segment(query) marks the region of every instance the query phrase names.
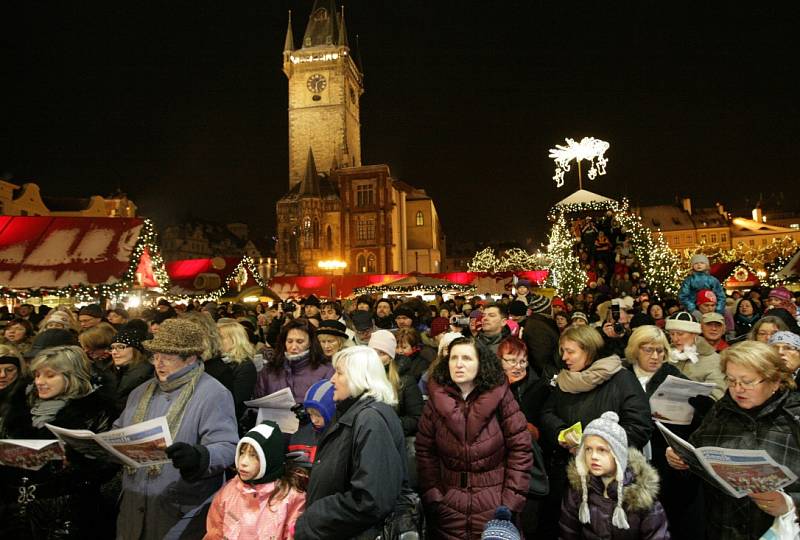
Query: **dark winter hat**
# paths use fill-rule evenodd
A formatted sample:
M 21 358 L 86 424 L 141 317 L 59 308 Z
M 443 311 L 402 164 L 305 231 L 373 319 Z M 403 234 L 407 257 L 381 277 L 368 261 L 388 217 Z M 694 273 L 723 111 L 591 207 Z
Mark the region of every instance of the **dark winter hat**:
M 201 354 L 205 350 L 203 329 L 196 323 L 187 319 L 172 318 L 163 322 L 154 338 L 142 342 L 142 346 L 148 351 L 154 353 L 189 355 Z
M 165 298 L 161 298 L 158 302 L 157 305 L 160 306 L 166 306 L 171 307 L 171 303 L 166 299 Z
M 481 540 L 519 540 L 521 537 L 518 530 L 511 521 L 512 515 L 508 507 L 504 506 L 499 506 L 495 512 L 494 519 L 488 521 L 481 536 Z
M 525 316 L 527 313 L 527 306 L 524 301 L 519 300 L 515 300 L 510 303 L 509 308 L 509 314 L 513 316 Z
M 101 319 L 104 317 L 104 313 L 102 309 L 99 304 L 91 304 L 81 307 L 79 311 L 79 316 L 84 315 L 93 317 Z
M 320 323 L 316 331 L 316 335 L 330 335 L 347 339 L 346 326 L 341 322 L 333 320 L 322 320 Z
M 435 337 L 447 331 L 449 327 L 449 320 L 444 317 L 436 317 L 431 320 L 430 329 L 430 336 Z
M 16 356 L 8 355 L 0 356 L 0 365 L 13 365 L 20 369 L 21 365 L 20 359 Z
M 129 319 L 129 314 L 127 310 L 121 307 L 118 307 L 110 311 L 116 314 L 125 319 Z
M 305 306 L 309 305 L 314 306 L 319 308 L 321 304 L 320 300 L 316 295 L 312 294 L 300 302 L 300 304 Z
M 516 286 L 517 288 L 521 287 L 525 287 L 529 289 L 530 289 L 530 285 L 529 281 L 524 279 L 520 279 L 517 283 Z
M 153 317 L 151 321 L 152 323 L 162 325 L 166 320 L 178 317 L 177 314 L 174 310 L 170 310 L 163 312 L 157 312 Z
M 316 409 L 324 419 L 326 426 L 330 424 L 336 412 L 336 407 L 333 399 L 334 389 L 332 383 L 327 379 L 323 379 L 313 384 L 306 393 L 303 403 L 304 409 L 312 408 Z
M 140 351 L 144 352 L 144 348 L 141 343 L 147 338 L 146 332 L 141 329 L 140 325 L 134 324 L 135 325 L 124 324 L 122 327 L 113 339 L 114 339 L 113 343 L 121 343 L 133 347 Z
M 399 305 L 394 311 L 395 320 L 399 317 L 404 316 L 409 318 L 413 320 L 416 319 L 416 314 L 413 309 L 409 306 L 404 304 Z
M 268 420 L 247 432 L 237 445 L 235 458 L 235 462 L 238 470 L 240 449 L 243 444 L 247 443 L 254 449 L 259 459 L 259 471 L 254 477 L 246 482 L 252 484 L 261 484 L 275 481 L 283 476 L 285 469 L 285 447 L 283 435 L 276 423 Z
M 534 313 L 546 313 L 550 311 L 552 302 L 551 299 L 543 295 L 533 294 L 532 298 L 527 307 Z
M 23 354 L 26 359 L 31 359 L 38 355 L 43 350 L 54 347 L 72 345 L 79 345 L 78 339 L 76 334 L 70 330 L 53 328 L 38 333 L 33 340 L 31 348 Z
M 373 328 L 374 324 L 371 312 L 361 310 L 357 310 L 351 314 L 351 319 L 356 330 L 361 331 L 367 330 Z

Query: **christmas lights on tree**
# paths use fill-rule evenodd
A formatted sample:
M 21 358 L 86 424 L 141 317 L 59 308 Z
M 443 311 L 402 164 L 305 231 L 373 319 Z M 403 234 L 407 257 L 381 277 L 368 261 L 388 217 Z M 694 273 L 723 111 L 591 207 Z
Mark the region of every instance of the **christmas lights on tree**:
M 487 247 L 474 255 L 468 266 L 468 272 L 484 272 L 493 273 L 527 271 L 540 270 L 547 269 L 550 264 L 550 260 L 547 254 L 538 252 L 530 253 L 520 248 L 513 248 L 509 249 L 498 259 L 493 248 Z
M 575 253 L 575 239 L 567 226 L 565 214 L 560 213 L 556 219 L 551 230 L 547 247 L 547 254 L 551 261 L 547 282 L 547 286 L 554 288 L 559 296 L 568 296 L 578 294 L 583 290 L 587 282 L 587 275 L 582 268 L 579 260 Z

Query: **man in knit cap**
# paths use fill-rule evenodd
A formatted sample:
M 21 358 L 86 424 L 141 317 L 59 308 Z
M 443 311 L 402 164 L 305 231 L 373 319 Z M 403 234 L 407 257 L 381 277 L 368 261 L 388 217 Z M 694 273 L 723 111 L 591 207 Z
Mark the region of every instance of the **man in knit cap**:
M 537 294 L 531 294 L 531 301 L 528 306 L 528 314 L 521 326 L 521 337 L 525 343 L 528 350 L 528 359 L 531 366 L 539 376 L 549 379 L 560 370 L 560 362 L 558 356 L 558 343 L 560 332 L 551 315 L 552 303 L 549 297 Z
M 666 514 L 657 499 L 659 483 L 658 474 L 638 450 L 628 447 L 627 435 L 619 423 L 619 417 L 615 412 L 609 411 L 589 423 L 585 429 L 575 458 L 571 462 L 568 469 L 570 489 L 562 504 L 559 538 L 563 540 L 576 540 L 584 538 L 612 538 L 620 535 L 614 529 L 626 530 L 625 538 L 669 539 Z

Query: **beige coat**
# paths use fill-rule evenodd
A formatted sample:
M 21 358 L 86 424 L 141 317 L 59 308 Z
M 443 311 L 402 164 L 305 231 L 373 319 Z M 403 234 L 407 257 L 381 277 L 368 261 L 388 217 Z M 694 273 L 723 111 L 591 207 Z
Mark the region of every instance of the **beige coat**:
M 698 362 L 693 362 L 687 359 L 674 362 L 670 360 L 683 374 L 691 380 L 699 382 L 707 382 L 714 383 L 717 387 L 712 391 L 711 396 L 714 400 L 718 400 L 725 394 L 727 387 L 725 381 L 725 377 L 720 368 L 720 358 L 718 353 L 714 349 L 701 335 L 696 338 L 696 346 L 698 354 Z

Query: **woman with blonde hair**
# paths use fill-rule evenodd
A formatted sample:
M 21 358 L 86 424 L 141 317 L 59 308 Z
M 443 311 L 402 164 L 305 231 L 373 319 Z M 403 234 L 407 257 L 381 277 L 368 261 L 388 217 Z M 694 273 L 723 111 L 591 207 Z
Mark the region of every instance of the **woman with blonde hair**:
M 768 345 L 757 341 L 743 341 L 721 352 L 721 367 L 724 373 L 728 391 L 713 407 L 688 441 L 696 447 L 710 446 L 743 450 L 762 450 L 767 452 L 773 460 L 793 471 L 800 471 L 800 442 L 797 437 L 798 430 L 797 419 L 800 415 L 800 394 L 794 391 L 796 386 L 789 368 L 776 350 Z M 749 494 L 746 498 L 735 498 L 707 483 L 703 483 L 705 507 L 704 517 L 707 522 L 707 537 L 713 540 L 762 538 L 778 517 L 785 516 L 791 520 L 800 504 L 800 480 L 780 490 Z M 686 470 L 690 467 L 669 447 L 665 456 L 672 467 L 679 470 Z
M 577 423 L 584 427 L 607 411 L 614 411 L 618 416 L 620 425 L 626 432 L 630 446 L 641 450 L 650 439 L 653 427 L 650 415 L 650 408 L 645 392 L 633 372 L 623 367 L 622 360 L 616 355 L 602 357 L 604 342 L 598 330 L 589 326 L 575 326 L 566 329 L 560 336 L 559 343 L 564 368 L 555 377 L 555 385 L 541 412 L 541 442 L 547 461 L 549 453 L 549 468 L 551 488 L 542 518 L 546 526 L 555 527 L 560 509 L 561 500 L 567 484 L 566 467 L 572 453 L 576 451 L 580 441 L 569 437 L 569 428 Z
M 36 538 L 49 538 L 61 535 L 68 537 L 107 537 L 114 533 L 102 529 L 102 520 L 97 519 L 97 506 L 86 502 L 100 500 L 100 486 L 117 468 L 96 460 L 89 460 L 76 453 L 66 461 L 50 461 L 42 468 L 36 471 L 17 469 L 18 473 L 11 478 L 4 478 L 6 488 L 15 493 L 26 493 L 32 496 L 20 497 L 13 502 L 4 499 L 5 517 L 0 523 L 0 536 L 9 538 L 18 536 L 5 536 L 9 531 L 24 531 Z M 36 356 L 30 367 L 34 377 L 34 389 L 30 396 L 31 430 L 25 438 L 50 439 L 55 438 L 45 424 L 71 429 L 85 429 L 97 432 L 105 431 L 110 428 L 114 413 L 113 405 L 93 389 L 89 367 L 89 361 L 82 349 L 76 346 L 63 346 L 46 349 Z
M 226 363 L 222 360 L 223 354 L 221 346 L 221 336 L 216 323 L 210 314 L 206 311 L 188 313 L 183 317 L 199 325 L 203 331 L 203 343 L 204 349 L 201 355 L 204 365 L 205 372 L 216 379 L 227 389 L 233 394 L 233 369 Z
M 337 411 L 336 419 L 327 429 L 319 442 L 313 469 L 307 492 L 306 509 L 296 523 L 295 540 L 330 538 L 375 538 L 386 516 L 394 510 L 402 489 L 407 485 L 405 441 L 401 424 L 393 408 L 397 402 L 396 394 L 386 375 L 384 367 L 376 352 L 365 346 L 354 346 L 341 351 L 334 356 L 333 361 L 335 371 L 331 379 Z
M 77 318 L 73 312 L 66 306 L 58 306 L 50 311 L 41 322 L 39 326 L 40 330 L 46 330 L 55 328 L 69 330 L 77 334 L 80 330 L 80 326 Z
M 237 418 L 240 419 L 246 410 L 244 402 L 252 398 L 257 378 L 257 370 L 253 360 L 255 356 L 255 348 L 250 341 L 245 328 L 236 321 L 218 322 L 217 327 L 219 331 L 222 356 L 222 361 L 228 365 L 232 372 L 232 390 Z

